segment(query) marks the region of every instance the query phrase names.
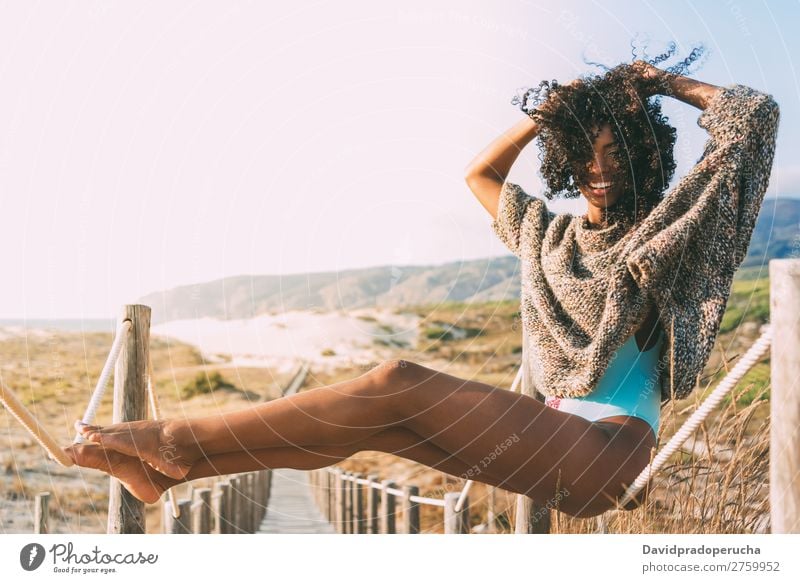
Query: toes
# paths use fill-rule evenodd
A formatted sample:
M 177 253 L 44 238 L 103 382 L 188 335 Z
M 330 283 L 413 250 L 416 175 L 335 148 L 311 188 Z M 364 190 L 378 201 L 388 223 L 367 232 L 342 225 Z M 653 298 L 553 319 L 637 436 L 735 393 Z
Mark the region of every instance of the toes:
M 75 420 L 74 425 L 75 429 L 79 432 L 84 433 L 89 431 L 98 430 L 102 427 L 101 426 L 83 423 L 81 420 Z
M 108 468 L 108 463 L 107 456 L 102 454 L 102 448 L 94 445 L 78 444 L 74 444 L 68 447 L 63 448 L 65 452 L 77 465 L 94 469 L 104 470 Z

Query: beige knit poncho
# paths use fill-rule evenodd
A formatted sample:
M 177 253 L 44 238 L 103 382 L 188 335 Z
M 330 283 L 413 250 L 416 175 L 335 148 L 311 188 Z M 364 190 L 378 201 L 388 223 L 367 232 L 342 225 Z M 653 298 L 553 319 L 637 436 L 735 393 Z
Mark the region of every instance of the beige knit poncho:
M 589 394 L 604 373 L 616 350 L 637 330 L 655 303 L 665 335 L 653 384 L 641 390 L 660 390 L 662 402 L 686 397 L 696 386 L 716 340 L 735 272 L 744 259 L 768 183 L 772 165 L 780 110 L 772 96 L 738 84 L 722 87 L 700 114 L 696 123 L 710 134 L 700 160 L 638 225 L 623 210 L 603 228 L 592 227 L 584 216 L 549 212 L 544 199 L 528 196 L 519 185 L 505 181 L 491 229 L 521 261 L 521 311 L 526 375 L 539 392 L 547 396 L 575 397 Z

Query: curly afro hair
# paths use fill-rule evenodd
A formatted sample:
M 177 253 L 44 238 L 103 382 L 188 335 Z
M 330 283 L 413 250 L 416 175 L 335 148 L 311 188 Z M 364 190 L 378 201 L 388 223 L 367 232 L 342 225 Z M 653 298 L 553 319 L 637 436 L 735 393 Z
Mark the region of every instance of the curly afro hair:
M 556 80 L 540 82 L 539 86 L 526 91 L 522 97 L 517 96 L 511 101 L 535 121 L 540 129 L 537 137 L 540 147 L 541 174 L 546 184 L 545 196 L 550 200 L 560 195 L 568 199 L 582 196 L 577 186 L 586 182 L 586 169 L 593 156 L 593 143 L 602 126 L 608 123 L 619 147 L 612 155 L 620 170 L 624 194 L 617 203 L 632 211 L 637 221 L 647 215 L 662 199 L 675 170 L 674 149 L 677 132 L 661 112 L 660 95 L 670 93 L 663 79 L 642 78 L 632 63 L 622 63 L 599 75 L 583 75 L 568 85 L 561 85 Z M 703 53 L 703 48 L 695 48 L 688 57 L 676 65 L 665 69 L 666 74 L 681 74 Z M 654 66 L 675 53 L 675 44 L 671 43 L 668 51 L 646 62 Z

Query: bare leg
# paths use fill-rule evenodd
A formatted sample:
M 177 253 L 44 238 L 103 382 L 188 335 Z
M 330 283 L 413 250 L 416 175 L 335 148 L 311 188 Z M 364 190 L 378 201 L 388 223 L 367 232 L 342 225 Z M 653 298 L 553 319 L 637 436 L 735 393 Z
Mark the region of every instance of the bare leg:
M 391 453 L 465 479 L 473 479 L 504 488 L 504 481 L 478 467 L 472 467 L 408 430 L 396 428 L 378 432 L 360 443 L 342 446 L 279 447 L 212 455 L 195 463 L 189 473 L 182 479 L 171 478 L 162 474 L 138 458 L 128 456 L 93 443 L 68 446 L 65 450 L 78 465 L 103 471 L 120 479 L 134 496 L 148 503 L 156 502 L 165 490 L 181 483 L 205 477 L 276 468 L 315 469 L 326 467 L 343 460 L 360 451 L 377 451 Z
M 184 473 L 171 477 L 184 478 L 200 458 L 222 453 L 286 445 L 306 447 L 310 445 L 342 446 L 359 442 L 380 431 L 398 427 L 408 429 L 470 466 L 491 465 L 492 474 L 502 476 L 509 490 L 524 493 L 543 504 L 556 496 L 565 497 L 560 508 L 575 516 L 592 516 L 609 508 L 649 460 L 653 436 L 645 422 L 637 419 L 620 426 L 597 423 L 547 407 L 535 399 L 476 381 L 468 381 L 407 361 L 391 361 L 358 378 L 274 401 L 267 404 L 217 416 L 169 421 L 173 425 L 154 426 L 152 421 L 113 425 L 86 433 L 105 446 L 158 464 L 158 449 L 170 438 L 180 459 L 187 460 Z
M 356 443 L 377 432 L 397 425 L 392 419 L 397 416 L 384 411 L 387 398 L 375 397 L 377 385 L 391 383 L 401 394 L 405 388 L 398 375 L 385 369 L 396 366 L 411 367 L 401 360 L 402 364 L 384 364 L 356 378 L 277 399 L 263 404 L 217 415 L 180 419 L 118 423 L 102 427 L 94 425 L 79 427 L 85 438 L 129 456 L 140 457 L 164 474 L 174 478 L 184 477 L 196 461 L 216 454 L 283 446 L 342 445 Z M 368 425 L 360 426 L 358 420 L 368 420 Z

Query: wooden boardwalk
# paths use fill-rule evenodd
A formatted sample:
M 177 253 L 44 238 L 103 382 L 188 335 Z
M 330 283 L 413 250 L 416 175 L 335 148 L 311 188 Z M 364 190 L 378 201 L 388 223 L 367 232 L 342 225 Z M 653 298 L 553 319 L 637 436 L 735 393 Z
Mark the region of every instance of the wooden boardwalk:
M 300 534 L 304 533 L 317 534 L 336 534 L 335 528 L 325 518 L 315 504 L 311 494 L 308 475 L 307 471 L 285 468 L 272 470 L 271 492 L 265 517 L 256 533 Z

